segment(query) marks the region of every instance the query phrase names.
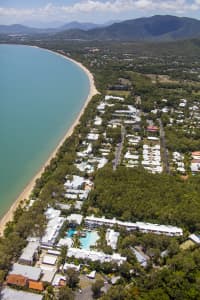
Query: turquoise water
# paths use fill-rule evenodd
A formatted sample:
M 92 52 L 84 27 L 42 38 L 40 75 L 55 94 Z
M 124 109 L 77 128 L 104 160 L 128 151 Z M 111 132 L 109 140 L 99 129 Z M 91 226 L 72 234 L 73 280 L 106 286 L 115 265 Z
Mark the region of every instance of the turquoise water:
M 84 104 L 89 92 L 89 80 L 83 70 L 73 63 L 59 56 L 41 49 L 26 46 L 6 45 L 0 45 L 0 172 L 0 217 L 5 213 L 16 198 L 50 155 L 67 130 L 72 124 Z
M 67 237 L 71 237 L 70 238 L 74 236 L 75 233 L 76 235 L 76 231 L 75 228 L 70 228 L 67 233 Z
M 95 246 L 96 243 L 99 238 L 99 236 L 97 232 L 95 231 L 91 231 L 93 232 L 86 232 L 86 237 L 84 237 L 80 238 L 81 248 L 86 250 L 90 250 L 90 246 Z

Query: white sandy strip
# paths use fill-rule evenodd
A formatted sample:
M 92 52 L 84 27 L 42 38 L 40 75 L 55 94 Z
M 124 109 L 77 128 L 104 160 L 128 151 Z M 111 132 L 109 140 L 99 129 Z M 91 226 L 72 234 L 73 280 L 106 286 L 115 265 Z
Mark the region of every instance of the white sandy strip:
M 54 54 L 64 57 L 66 59 L 71 61 L 80 67 L 87 75 L 89 79 L 90 85 L 90 91 L 88 96 L 79 114 L 72 125 L 67 132 L 51 155 L 50 155 L 48 159 L 39 171 L 34 177 L 28 184 L 22 192 L 17 198 L 10 208 L 0 221 L 0 235 L 2 236 L 7 222 L 12 221 L 14 212 L 18 206 L 20 204 L 21 200 L 28 199 L 35 185 L 36 180 L 39 179 L 44 171 L 45 167 L 49 165 L 51 160 L 55 157 L 59 149 L 67 138 L 72 135 L 74 129 L 78 124 L 80 119 L 83 114 L 85 109 L 90 101 L 94 95 L 98 94 L 98 92 L 95 86 L 93 75 L 91 73 L 87 68 L 80 63 L 57 52 L 42 48 L 42 49 L 53 53 Z M 38 48 L 39 47 L 34 46 L 34 47 Z

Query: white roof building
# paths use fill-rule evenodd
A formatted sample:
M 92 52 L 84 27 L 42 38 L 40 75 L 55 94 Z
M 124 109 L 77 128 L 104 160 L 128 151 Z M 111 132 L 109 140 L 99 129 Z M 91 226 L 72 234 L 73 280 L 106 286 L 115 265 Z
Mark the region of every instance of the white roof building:
M 40 279 L 42 272 L 40 268 L 36 267 L 29 266 L 23 265 L 16 263 L 14 263 L 12 267 L 12 270 L 8 273 L 10 274 L 21 275 L 25 277 L 26 277 L 31 280 L 38 281 Z
M 103 125 L 102 124 L 102 118 L 97 116 L 96 116 L 94 121 L 94 125 L 97 126 Z
M 83 217 L 82 215 L 78 214 L 71 214 L 71 215 L 67 217 L 68 222 L 70 223 L 74 223 L 78 225 L 80 225 L 82 223 Z
M 105 101 L 111 100 L 115 100 L 124 101 L 124 98 L 122 97 L 114 96 L 110 95 L 106 95 L 105 97 Z
M 103 217 L 101 218 L 90 216 L 91 217 L 86 217 L 85 220 L 86 225 L 96 227 L 105 225 L 106 226 L 111 227 L 115 225 L 120 225 L 118 226 L 124 227 L 128 230 L 136 230 L 136 229 L 147 233 L 149 232 L 157 234 L 162 234 L 172 236 L 180 236 L 184 235 L 182 229 L 174 226 L 170 226 L 154 224 L 141 222 L 131 223 L 133 222 L 124 222 L 114 219 L 107 219 Z
M 80 271 L 80 265 L 76 265 L 71 263 L 65 263 L 63 267 L 63 270 L 66 271 L 68 269 L 75 269 L 76 271 Z
M 111 229 L 107 229 L 106 236 L 106 240 L 108 245 L 112 247 L 111 248 L 115 250 L 117 248 L 117 244 L 120 233 L 115 231 Z
M 121 255 L 117 253 L 110 255 L 106 254 L 102 252 L 92 251 L 94 250 L 88 250 L 76 248 L 69 248 L 68 251 L 67 256 L 70 257 L 74 257 L 78 259 L 81 259 L 95 261 L 100 261 L 101 263 L 106 262 L 115 262 L 119 265 L 126 261 L 126 257 L 122 257 Z
M 54 265 L 55 266 L 57 260 L 57 256 L 49 255 L 45 255 L 43 258 L 42 262 L 43 264 Z
M 18 291 L 18 290 L 7 287 L 6 287 L 2 290 L 1 295 L 1 300 L 41 300 L 43 299 L 43 295 L 41 295 L 33 293 L 22 291 Z
M 146 267 L 147 267 L 148 262 L 149 258 L 142 253 L 135 249 L 136 248 L 131 248 L 136 257 L 137 261 L 139 262 L 141 266 L 145 268 Z
M 196 243 L 196 244 L 200 244 L 200 236 L 195 235 L 197 234 L 192 234 L 189 236 L 189 240 L 190 239 Z
M 43 246 L 53 246 L 61 228 L 66 218 L 60 217 L 61 212 L 60 210 L 56 210 L 52 208 L 48 208 L 45 214 L 48 220 L 48 221 L 44 236 L 42 237 L 41 244 Z
M 87 138 L 88 140 L 97 141 L 99 137 L 99 134 L 97 133 L 89 133 L 87 136 Z
M 67 246 L 69 248 L 73 246 L 73 242 L 72 238 L 68 237 L 64 237 L 66 238 L 61 238 L 58 243 L 57 246 L 58 248 L 59 246 L 59 248 L 63 246 Z
M 59 286 L 60 280 L 66 281 L 66 277 L 60 274 L 56 274 L 53 280 L 52 285 L 55 286 Z
M 67 180 L 64 184 L 65 188 L 70 189 L 76 189 L 74 190 L 81 188 L 82 186 L 85 182 L 85 181 L 84 177 L 80 177 L 80 176 L 73 175 L 72 179 L 67 179 Z M 68 176 L 65 177 L 68 178 Z
M 30 241 L 25 248 L 24 248 L 20 257 L 19 260 L 20 263 L 32 265 L 37 254 L 38 254 L 39 246 L 40 245 L 39 241 Z
M 56 272 L 56 269 L 54 268 L 50 269 L 52 270 L 47 270 L 44 268 L 42 268 L 43 275 L 41 281 L 44 282 L 52 283 L 54 277 Z

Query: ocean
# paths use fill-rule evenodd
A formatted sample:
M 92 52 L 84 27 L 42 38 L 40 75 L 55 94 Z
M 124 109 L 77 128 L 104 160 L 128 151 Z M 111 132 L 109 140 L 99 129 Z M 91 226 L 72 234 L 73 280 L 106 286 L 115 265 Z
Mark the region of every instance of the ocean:
M 0 45 L 0 219 L 45 162 L 56 147 L 67 131 L 71 126 L 78 115 L 86 100 L 90 90 L 89 80 L 85 72 L 78 65 L 55 54 L 42 49 L 27 46 L 11 45 Z

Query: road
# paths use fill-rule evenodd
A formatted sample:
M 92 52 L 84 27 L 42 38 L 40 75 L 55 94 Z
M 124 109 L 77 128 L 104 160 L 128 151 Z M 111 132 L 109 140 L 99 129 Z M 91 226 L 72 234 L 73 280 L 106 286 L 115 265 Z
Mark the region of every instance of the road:
M 168 150 L 166 146 L 165 132 L 164 131 L 163 125 L 161 119 L 159 119 L 160 127 L 160 137 L 161 147 L 163 155 L 164 171 L 168 174 L 170 174 L 170 167 L 169 163 Z
M 126 132 L 124 126 L 122 126 L 121 129 L 121 141 L 117 146 L 115 154 L 115 158 L 113 162 L 113 168 L 114 172 L 116 170 L 118 165 L 120 164 L 121 160 L 121 155 L 122 151 L 125 138 L 125 134 Z

